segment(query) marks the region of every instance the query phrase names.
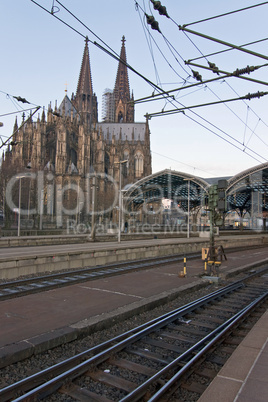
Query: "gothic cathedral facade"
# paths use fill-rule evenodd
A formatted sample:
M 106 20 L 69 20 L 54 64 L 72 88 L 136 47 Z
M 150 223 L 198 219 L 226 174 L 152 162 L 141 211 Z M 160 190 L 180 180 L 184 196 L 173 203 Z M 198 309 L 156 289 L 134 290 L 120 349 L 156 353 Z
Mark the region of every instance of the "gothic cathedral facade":
M 16 121 L 14 128 L 12 147 L 8 149 L 5 159 L 19 167 L 31 166 L 31 172 L 43 172 L 44 177 L 48 177 L 50 181 L 54 180 L 53 201 L 48 193 L 48 189 L 53 187 L 45 183 L 43 196 L 44 207 L 55 210 L 57 196 L 64 200 L 69 209 L 77 204 L 77 197 L 72 201 L 72 192 L 65 190 L 79 187 L 86 197 L 92 187 L 92 179 L 89 183 L 87 178 L 95 175 L 99 177 L 96 187 L 96 200 L 99 209 L 105 211 L 115 197 L 113 186 L 108 178 L 112 178 L 118 184 L 120 180 L 121 187 L 134 183 L 140 179 L 151 174 L 152 170 L 151 164 L 150 135 L 148 119 L 143 123 L 135 122 L 134 113 L 134 98 L 130 91 L 126 57 L 125 38 L 123 37 L 114 90 L 106 90 L 103 96 L 103 112 L 102 121 L 98 122 L 98 108 L 97 97 L 93 89 L 88 43 L 86 39 L 76 94 L 72 94 L 71 100 L 66 93 L 60 105 L 53 109 L 50 104 L 46 113 L 44 109 L 42 115 L 34 123 L 31 119 L 20 129 Z M 121 181 L 118 174 L 121 173 Z M 62 225 L 59 220 L 58 226 Z M 110 218 L 112 213 L 110 209 Z

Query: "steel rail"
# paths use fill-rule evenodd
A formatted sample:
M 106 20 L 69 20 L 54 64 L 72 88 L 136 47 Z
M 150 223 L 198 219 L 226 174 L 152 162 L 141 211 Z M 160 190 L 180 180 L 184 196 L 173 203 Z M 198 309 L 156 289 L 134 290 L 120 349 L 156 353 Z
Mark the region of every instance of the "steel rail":
M 204 296 L 200 298 L 180 307 L 162 315 L 126 332 L 115 337 L 67 359 L 43 370 L 17 382 L 2 389 L 0 389 L 0 397 L 2 402 L 9 400 L 17 389 L 24 392 L 29 390 L 30 386 L 36 386 L 41 384 L 45 376 L 50 377 L 57 374 L 59 371 L 62 372 L 70 368 L 75 364 L 79 364 L 81 360 L 86 359 L 89 354 L 103 350 L 105 347 L 109 347 L 113 344 L 122 340 L 135 333 L 168 317 L 173 314 L 183 312 L 184 309 L 195 305 L 196 302 L 204 300 L 207 296 Z M 209 294 L 210 296 L 215 295 L 215 296 L 219 293 L 219 289 Z
M 184 257 L 183 254 L 177 254 L 168 256 L 149 258 L 151 259 L 134 260 L 127 262 L 122 262 L 106 265 L 85 268 L 76 270 L 66 271 L 54 274 L 39 276 L 35 276 L 31 278 L 22 279 L 15 281 L 0 283 L 0 300 L 9 298 L 22 296 L 26 294 L 39 292 L 83 282 L 129 272 L 145 269 L 159 265 L 182 261 Z M 189 259 L 196 259 L 200 257 L 200 253 L 194 253 L 186 256 Z
M 162 327 L 184 315 L 196 309 L 212 300 L 225 296 L 227 294 L 243 287 L 243 283 L 234 283 L 190 303 L 162 316 L 158 319 L 153 320 L 148 323 L 149 325 L 144 324 L 135 332 L 131 330 L 124 334 L 128 338 L 118 339 L 124 336 L 123 335 L 117 336 L 118 343 L 114 345 L 110 345 L 116 338 L 107 342 L 108 348 L 87 359 L 76 366 L 68 369 L 64 372 L 40 385 L 14 400 L 16 402 L 28 400 L 32 400 L 34 398 L 41 398 L 43 393 L 48 393 L 52 387 L 54 391 L 61 387 L 65 380 L 68 378 L 74 379 L 80 375 L 83 375 L 93 363 L 98 364 L 106 360 L 108 355 L 121 350 L 127 346 L 140 339 L 152 331 Z M 17 383 L 0 390 L 0 398 L 7 398 L 16 388 L 21 390 L 28 384 L 37 380 L 39 373 L 30 377 Z M 47 375 L 49 374 L 49 368 L 40 373 Z M 65 363 L 63 362 L 56 365 L 57 370 L 60 365 Z M 70 358 L 68 364 L 76 358 L 74 356 L 71 361 Z M 3 402 L 9 399 L 1 399 Z M 89 353 L 89 350 L 83 353 Z M 107 343 L 105 342 L 102 346 L 103 346 Z
M 201 346 L 202 348 L 195 354 L 193 358 L 189 361 L 153 396 L 147 402 L 153 402 L 158 401 L 160 397 L 164 395 L 171 386 L 180 379 L 185 372 L 203 355 L 217 342 L 230 330 L 236 325 L 254 308 L 260 303 L 268 296 L 268 292 L 266 292 L 247 306 L 241 310 L 227 321 L 213 331 L 182 355 L 177 359 L 177 363 L 188 357 L 190 353 L 193 353 Z M 137 400 L 132 398 L 131 401 L 133 402 Z M 123 399 L 121 401 L 126 401 L 129 399 Z M 190 352 L 190 349 L 193 350 Z
M 19 297 L 27 294 L 40 292 L 73 284 L 115 275 L 122 273 L 144 269 L 166 263 L 165 264 L 182 261 L 185 255 L 181 253 L 179 254 L 169 255 L 161 257 L 156 257 L 145 259 L 122 262 L 68 271 L 61 272 L 48 275 L 36 276 L 19 280 L 0 283 L 0 300 L 9 299 L 13 297 Z M 187 253 L 187 260 L 200 258 L 200 253 Z M 228 248 L 228 254 L 246 249 L 242 247 L 238 249 Z M 265 248 L 263 246 L 259 247 L 254 247 L 251 248 L 253 249 Z

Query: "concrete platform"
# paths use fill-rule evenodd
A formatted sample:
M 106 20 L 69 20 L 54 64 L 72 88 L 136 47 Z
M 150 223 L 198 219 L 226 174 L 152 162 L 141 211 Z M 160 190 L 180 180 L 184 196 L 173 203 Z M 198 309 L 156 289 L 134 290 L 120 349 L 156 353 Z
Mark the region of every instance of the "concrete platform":
M 0 303 L 0 367 L 39 353 L 64 342 L 68 342 L 82 336 L 112 325 L 116 322 L 157 306 L 180 295 L 186 294 L 199 287 L 204 286 L 209 282 L 200 277 L 204 271 L 204 263 L 201 259 L 187 262 L 187 275 L 183 278 L 179 277 L 179 273 L 183 270 L 183 262 L 166 265 L 137 272 L 129 273 L 119 276 L 105 278 L 48 291 L 15 299 L 7 300 Z M 239 374 L 238 378 L 223 371 L 222 381 L 229 381 L 236 393 L 240 392 L 242 398 L 242 390 L 251 384 L 250 380 L 259 374 L 262 366 L 264 374 L 268 369 L 267 334 L 268 327 L 266 314 L 264 332 L 261 324 L 256 326 L 257 335 L 253 336 L 259 341 L 258 346 L 246 345 L 249 351 L 244 351 L 243 355 L 245 362 L 243 376 Z M 251 270 L 263 263 L 268 261 L 268 248 L 227 254 L 228 261 L 223 261 L 220 270 L 221 280 L 243 270 Z M 217 393 L 217 398 L 211 397 L 202 401 L 221 401 Z M 267 373 L 266 376 L 260 377 L 259 381 L 267 384 Z M 224 402 L 233 401 L 226 399 L 226 389 L 223 390 Z M 239 398 L 239 402 L 248 400 Z M 258 401 L 263 399 L 249 399 Z M 261 366 L 256 365 L 257 360 Z
M 145 238 L 141 240 L 133 240 L 121 242 L 107 242 L 64 244 L 47 244 L 48 239 L 43 245 L 31 245 L 30 239 L 28 247 L 5 247 L 1 248 L 0 257 L 0 279 L 9 280 L 31 274 L 38 274 L 44 272 L 54 272 L 65 269 L 73 269 L 113 263 L 138 259 L 165 256 L 178 253 L 184 254 L 190 253 L 201 252 L 202 248 L 209 248 L 209 239 L 189 238 L 182 239 L 176 238 L 149 239 Z M 268 245 L 268 234 L 248 234 L 244 235 L 222 236 L 217 239 L 216 243 L 223 246 L 227 251 L 229 247 L 242 247 L 246 244 L 250 247 Z
M 223 402 L 268 402 L 268 311 L 267 311 L 260 319 L 242 342 L 233 353 L 224 366 L 198 401 L 199 402 L 208 402 L 212 401 Z

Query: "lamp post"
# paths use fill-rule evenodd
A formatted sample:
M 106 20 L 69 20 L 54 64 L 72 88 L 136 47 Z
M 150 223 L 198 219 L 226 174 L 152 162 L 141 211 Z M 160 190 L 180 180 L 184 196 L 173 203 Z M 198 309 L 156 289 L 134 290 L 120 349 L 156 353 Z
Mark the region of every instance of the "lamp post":
M 184 181 L 188 181 L 188 185 L 187 198 L 188 198 L 187 203 L 187 210 L 188 214 L 187 221 L 187 238 L 191 237 L 190 236 L 190 184 L 191 178 L 186 178 L 188 179 L 184 179 Z
M 92 190 L 92 211 L 91 228 L 91 240 L 94 241 L 95 241 L 96 231 L 95 217 L 96 211 L 96 177 L 95 173 L 93 177 Z
M 191 237 L 190 236 L 190 178 L 188 181 L 188 213 L 187 228 L 187 238 Z
M 123 161 L 116 162 L 114 163 L 119 164 L 119 205 L 118 222 L 118 243 L 122 242 L 121 241 L 121 218 L 122 200 L 122 196 L 121 185 L 122 187 L 121 180 L 122 182 L 121 176 L 121 172 L 122 168 L 121 167 L 123 163 L 127 163 L 129 161 L 127 160 L 121 160 Z
M 21 179 L 26 177 L 29 176 L 30 176 L 30 174 L 26 175 L 21 175 L 16 178 L 19 178 L 19 191 L 18 214 L 18 224 L 17 235 L 19 238 L 20 234 L 21 220 Z M 28 206 L 28 215 L 29 213 L 29 204 Z
M 20 236 L 20 232 L 21 218 L 21 178 L 23 177 L 19 177 L 19 200 L 18 217 L 18 230 L 17 234 L 18 238 Z

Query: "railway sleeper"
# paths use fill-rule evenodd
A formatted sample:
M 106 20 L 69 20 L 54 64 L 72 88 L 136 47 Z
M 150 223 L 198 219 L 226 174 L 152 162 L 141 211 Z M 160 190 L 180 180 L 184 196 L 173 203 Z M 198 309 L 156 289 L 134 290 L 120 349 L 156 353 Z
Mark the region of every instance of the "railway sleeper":
M 127 349 L 126 352 L 129 353 L 157 362 L 157 363 L 166 365 L 172 362 L 174 360 L 170 357 L 164 357 L 156 353 L 150 352 L 149 350 L 145 350 L 140 348 L 135 348 L 137 349 Z
M 132 362 L 126 359 L 120 359 L 110 358 L 108 361 L 109 364 L 138 373 L 144 375 L 149 376 L 153 376 L 157 371 L 147 366 Z
M 201 395 L 206 389 L 207 387 L 208 386 L 197 382 L 187 383 L 183 382 L 185 383 L 181 383 L 180 387 L 188 391 L 196 393 Z
M 220 318 L 217 316 L 212 316 L 208 314 L 209 315 L 202 315 L 202 320 L 206 320 L 206 321 L 218 324 L 221 324 L 224 320 Z
M 195 372 L 196 375 L 203 377 L 205 377 L 211 380 L 214 379 L 217 374 L 217 372 L 215 370 L 206 368 L 204 368 L 200 370 L 197 369 Z
M 227 345 L 222 347 L 221 350 L 223 352 L 230 355 L 233 353 L 237 345 L 233 345 L 229 346 L 227 343 Z
M 211 356 L 208 356 L 206 360 L 212 363 L 216 364 L 220 366 L 223 366 L 225 364 L 226 358 L 224 358 L 219 356 L 213 355 L 209 355 Z
M 100 371 L 88 372 L 87 371 L 87 375 L 94 380 L 102 383 L 109 386 L 114 387 L 118 389 L 126 391 L 126 392 L 130 392 L 137 388 L 138 384 L 132 382 L 123 378 L 115 376 L 115 375 L 101 371 L 99 370 Z
M 243 339 L 242 337 L 237 337 L 231 338 L 229 337 L 227 341 L 226 339 L 226 344 L 230 345 L 239 346 Z
M 102 395 L 94 393 L 85 388 L 81 388 L 81 387 L 74 384 L 69 385 L 71 386 L 64 386 L 58 391 L 61 393 L 65 395 L 67 395 L 81 402 L 89 402 L 87 401 L 96 402 L 111 402 L 111 400 Z
M 148 338 L 144 340 L 145 343 L 150 345 L 155 346 L 159 348 L 171 351 L 173 351 L 180 354 L 184 353 L 187 349 L 187 348 L 180 347 L 166 342 L 160 340 L 150 339 L 148 339 Z
M 196 337 L 195 339 L 188 338 L 190 337 L 180 334 L 173 332 L 175 333 L 167 332 L 161 332 L 160 335 L 161 337 L 170 339 L 174 340 L 183 341 L 189 343 L 191 345 L 195 344 L 197 341 Z
M 192 320 L 191 321 L 191 325 L 203 328 L 212 329 L 212 330 L 215 329 L 215 325 L 213 324 L 207 323 L 209 322 L 199 321 L 198 319 L 194 319 Z
M 204 336 L 207 332 L 208 334 L 208 330 L 204 328 L 203 329 L 199 328 L 194 328 L 189 325 L 172 327 L 172 330 L 176 331 L 180 331 L 186 334 L 187 335 L 189 334 L 198 336 L 199 337 Z

